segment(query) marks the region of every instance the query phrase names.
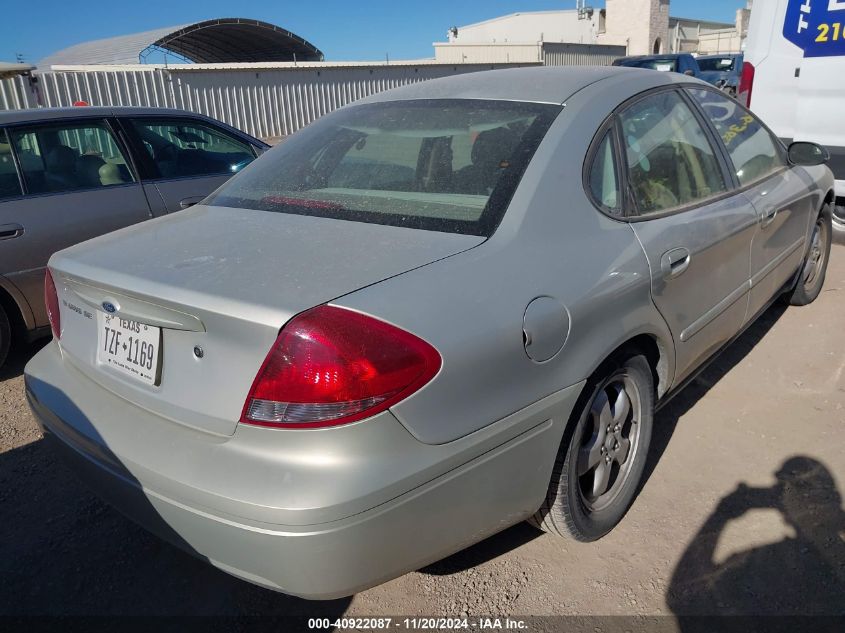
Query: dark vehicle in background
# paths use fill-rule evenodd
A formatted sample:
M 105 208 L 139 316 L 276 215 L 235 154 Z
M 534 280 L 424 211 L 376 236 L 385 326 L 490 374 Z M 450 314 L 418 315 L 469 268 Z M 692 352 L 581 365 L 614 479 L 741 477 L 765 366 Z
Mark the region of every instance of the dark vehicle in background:
M 637 56 L 626 57 L 618 59 L 613 62 L 614 66 L 632 67 L 667 72 L 674 72 L 685 75 L 700 78 L 701 71 L 696 60 L 691 54 L 684 53 L 674 54 Z
M 0 367 L 5 360 L 13 334 L 34 339 L 50 331 L 44 300 L 44 273 L 48 259 L 54 252 L 114 230 L 195 205 L 265 150 L 268 145 L 237 130 L 205 116 L 177 110 L 142 108 L 79 107 L 13 111 L 0 113 L 0 311 Z
M 723 90 L 732 96 L 736 96 L 738 89 L 744 58 L 743 54 L 729 54 L 725 55 L 711 55 L 696 57 L 700 70 L 699 78 Z

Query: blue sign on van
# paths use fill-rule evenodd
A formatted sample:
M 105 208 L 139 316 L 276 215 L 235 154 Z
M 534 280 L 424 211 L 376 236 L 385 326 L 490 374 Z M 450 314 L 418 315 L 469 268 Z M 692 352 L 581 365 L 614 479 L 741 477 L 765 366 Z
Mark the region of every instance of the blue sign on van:
M 787 8 L 783 32 L 784 37 L 802 49 L 806 57 L 845 56 L 845 0 L 789 0 Z

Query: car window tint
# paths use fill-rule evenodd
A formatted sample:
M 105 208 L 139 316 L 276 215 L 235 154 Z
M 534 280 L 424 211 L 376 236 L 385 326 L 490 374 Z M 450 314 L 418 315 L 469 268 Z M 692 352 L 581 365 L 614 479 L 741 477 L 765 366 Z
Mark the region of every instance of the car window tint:
M 418 157 L 420 153 L 423 139 L 393 134 L 375 134 L 354 144 L 342 158 L 336 168 L 328 175 L 327 182 L 329 187 L 343 187 L 374 189 L 408 188 L 412 186 L 415 177 Z
M 737 58 L 728 56 L 729 57 L 707 58 L 698 58 L 697 61 L 701 70 L 704 71 L 718 71 L 725 72 L 734 70 L 736 59 Z
M 679 59 L 648 59 L 646 60 L 638 60 L 625 64 L 635 67 L 666 72 L 678 72 L 679 68 Z
M 5 130 L 0 130 L 0 199 L 15 197 L 21 195 L 20 183 L 14 161 L 10 145 Z
M 256 158 L 251 145 L 230 134 L 200 121 L 189 119 L 133 119 L 132 123 L 161 178 L 176 178 L 220 174 L 231 174 L 237 172 Z
M 615 158 L 613 136 L 611 132 L 607 132 L 599 145 L 592 162 L 589 173 L 589 184 L 594 200 L 606 209 L 616 213 L 619 209 L 619 194 L 618 175 L 615 162 Z
M 719 162 L 704 130 L 682 97 L 674 91 L 664 91 L 637 101 L 620 114 L 628 166 L 628 178 L 637 208 L 634 213 L 640 215 L 654 214 L 696 203 L 727 190 Z
M 79 123 L 54 124 L 12 129 L 9 134 L 15 146 L 28 193 L 37 194 L 114 186 L 134 182 L 125 157 L 105 123 L 100 121 L 88 121 Z
M 284 142 L 253 167 L 229 181 L 208 202 L 216 205 L 337 218 L 346 220 L 488 236 L 499 223 L 527 165 L 555 116 L 560 112 L 560 106 L 485 100 L 412 100 L 351 106 L 323 117 Z
M 782 152 L 778 149 L 779 144 L 762 124 L 754 116 L 735 101 L 716 92 L 704 89 L 688 89 L 689 94 L 702 106 L 708 117 L 713 123 L 727 148 L 741 185 L 750 184 L 765 177 L 786 165 Z

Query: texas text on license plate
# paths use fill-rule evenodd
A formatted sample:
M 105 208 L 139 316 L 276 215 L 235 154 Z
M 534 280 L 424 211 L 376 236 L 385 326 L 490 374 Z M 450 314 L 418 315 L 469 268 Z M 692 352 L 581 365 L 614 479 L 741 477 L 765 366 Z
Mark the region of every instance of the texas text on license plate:
M 98 327 L 98 344 L 97 359 L 99 363 L 109 366 L 120 372 L 148 385 L 156 385 L 159 374 L 160 352 L 160 328 L 97 311 Z

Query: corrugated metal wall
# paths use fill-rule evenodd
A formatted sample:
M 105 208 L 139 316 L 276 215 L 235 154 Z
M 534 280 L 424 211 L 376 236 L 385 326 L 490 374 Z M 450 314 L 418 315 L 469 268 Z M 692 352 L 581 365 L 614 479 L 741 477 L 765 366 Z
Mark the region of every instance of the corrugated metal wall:
M 51 107 L 71 106 L 75 101 L 84 101 L 92 105 L 121 105 L 171 107 L 202 113 L 218 119 L 257 137 L 266 138 L 289 135 L 327 112 L 368 95 L 410 83 L 451 75 L 512 66 L 507 64 L 465 65 L 420 64 L 351 67 L 347 66 L 309 68 L 214 70 L 183 70 L 169 69 L 112 71 L 48 72 L 38 73 L 34 89 L 26 76 L 0 81 L 0 109 L 16 109 L 42 106 Z
M 514 63 L 518 62 L 529 63 L 542 63 L 542 48 L 540 43 L 523 43 L 501 42 L 499 43 L 471 43 L 467 44 L 453 43 L 434 43 L 436 61 L 449 64 L 480 63 Z
M 626 56 L 627 50 L 625 46 L 581 44 L 544 42 L 543 47 L 544 64 L 550 66 L 612 65 L 613 60 Z
M 491 69 L 537 64 L 530 63 L 440 64 L 403 64 L 356 66 L 349 65 L 283 68 L 246 68 L 210 70 L 163 68 L 144 70 L 95 70 L 37 73 L 34 78 L 20 77 L 0 81 L 0 110 L 18 109 L 42 106 L 51 107 L 71 106 L 75 101 L 84 101 L 92 105 L 123 105 L 179 108 L 208 115 L 260 138 L 282 137 L 291 134 L 327 112 L 368 95 L 406 84 L 440 77 Z M 545 65 L 606 65 L 625 54 L 625 47 L 543 43 Z
M 21 109 L 31 107 L 35 107 L 35 101 L 30 89 L 28 78 L 19 76 L 11 79 L 0 79 L 0 110 L 6 110 Z

